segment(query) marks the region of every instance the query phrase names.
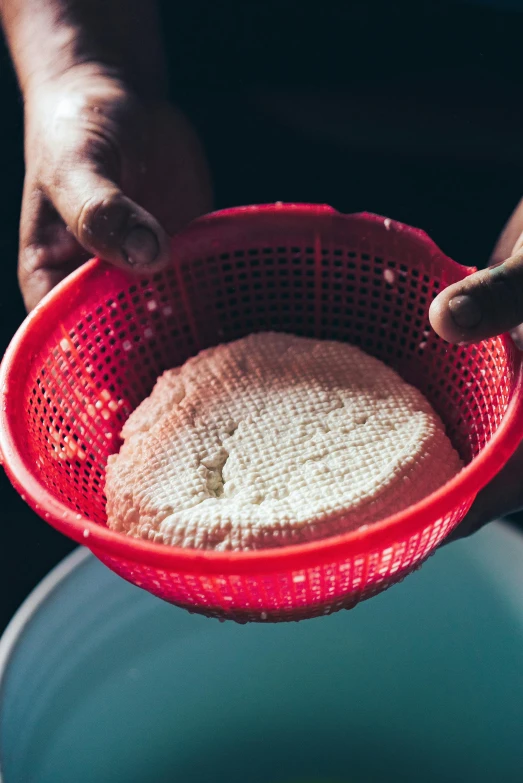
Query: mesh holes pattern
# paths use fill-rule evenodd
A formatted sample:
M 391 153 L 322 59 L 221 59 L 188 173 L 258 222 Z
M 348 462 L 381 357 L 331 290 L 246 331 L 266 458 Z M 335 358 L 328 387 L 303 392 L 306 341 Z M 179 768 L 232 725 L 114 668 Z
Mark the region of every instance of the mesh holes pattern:
M 431 332 L 427 319 L 428 305 L 445 281 L 434 279 L 407 264 L 346 249 L 290 246 L 239 250 L 195 261 L 176 271 L 172 269 L 98 300 L 80 322 L 63 324 L 41 354 L 47 357 L 30 382 L 28 409 L 32 455 L 48 488 L 78 512 L 96 521 L 104 522 L 104 468 L 108 455 L 118 449 L 120 428 L 133 408 L 150 392 L 159 373 L 182 362 L 199 349 L 255 331 L 271 329 L 351 342 L 389 363 L 425 393 L 445 421 L 451 439 L 467 461 L 477 454 L 497 429 L 509 401 L 512 380 L 503 343 L 498 338 L 473 347 L 450 347 Z

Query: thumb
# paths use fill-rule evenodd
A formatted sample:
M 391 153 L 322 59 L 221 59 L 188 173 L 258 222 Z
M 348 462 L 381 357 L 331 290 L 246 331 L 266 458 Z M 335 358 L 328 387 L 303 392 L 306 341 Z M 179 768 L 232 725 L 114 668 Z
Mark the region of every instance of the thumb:
M 496 264 L 446 288 L 432 303 L 429 314 L 431 323 L 435 331 L 444 339 L 453 343 L 463 343 L 474 342 L 513 330 L 523 322 L 523 249 L 518 241 L 514 256 L 505 261 Z
M 77 167 L 69 173 L 67 177 L 49 196 L 69 229 L 81 245 L 94 255 L 123 268 L 140 270 L 160 267 L 168 263 L 170 256 L 170 245 L 168 237 L 158 221 L 149 213 L 123 194 L 115 183 L 95 170 L 87 167 Z

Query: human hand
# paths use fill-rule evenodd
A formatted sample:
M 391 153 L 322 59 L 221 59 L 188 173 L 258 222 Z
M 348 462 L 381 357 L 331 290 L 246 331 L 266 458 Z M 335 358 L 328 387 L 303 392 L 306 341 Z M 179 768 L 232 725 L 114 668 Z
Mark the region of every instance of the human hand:
M 471 343 L 509 331 L 517 346 L 523 350 L 523 248 L 523 199 L 510 219 L 498 242 L 491 259 L 491 266 L 446 289 L 436 298 L 431 307 L 430 318 L 433 327 L 440 336 L 452 343 Z M 478 495 L 469 513 L 447 541 L 467 536 L 493 520 L 514 512 L 523 507 L 523 445 L 521 445 L 502 471 Z
M 26 171 L 20 229 L 19 278 L 24 300 L 29 310 L 62 279 L 89 257 L 95 255 L 123 268 L 139 271 L 159 268 L 169 261 L 169 236 L 192 219 L 212 208 L 210 180 L 201 146 L 193 130 L 182 114 L 165 101 L 156 99 L 150 103 L 109 72 L 88 65 L 75 67 L 27 92 L 25 96 L 25 145 Z

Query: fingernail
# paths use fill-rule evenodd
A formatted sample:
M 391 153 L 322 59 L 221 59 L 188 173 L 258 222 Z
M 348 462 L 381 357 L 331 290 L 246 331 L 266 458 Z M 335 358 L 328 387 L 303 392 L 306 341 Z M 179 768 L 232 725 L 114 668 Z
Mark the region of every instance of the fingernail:
M 147 266 L 154 263 L 159 253 L 160 248 L 156 235 L 149 229 L 142 226 L 135 226 L 127 235 L 123 243 L 122 253 L 127 263 L 133 266 Z
M 501 260 L 493 263 L 488 268 L 490 275 L 495 277 L 496 275 L 505 273 L 505 260 Z
M 465 329 L 471 329 L 477 327 L 481 321 L 482 316 L 481 309 L 476 301 L 472 296 L 466 295 L 461 295 L 451 299 L 448 306 L 453 320 L 458 327 Z

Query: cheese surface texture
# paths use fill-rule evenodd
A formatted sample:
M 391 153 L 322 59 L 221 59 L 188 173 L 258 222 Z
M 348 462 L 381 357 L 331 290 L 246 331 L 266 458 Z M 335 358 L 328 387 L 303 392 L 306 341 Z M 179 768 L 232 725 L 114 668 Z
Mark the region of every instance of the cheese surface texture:
M 461 469 L 461 462 L 445 433 L 443 425 L 423 395 L 384 364 L 351 345 L 273 333 L 260 333 L 201 352 L 181 367 L 164 372 L 151 394 L 132 414 L 121 431 L 124 442 L 119 453 L 108 458 L 106 485 L 108 525 L 114 530 L 168 545 L 217 550 L 252 550 L 311 541 L 370 524 L 413 504 L 443 485 Z

